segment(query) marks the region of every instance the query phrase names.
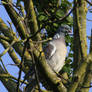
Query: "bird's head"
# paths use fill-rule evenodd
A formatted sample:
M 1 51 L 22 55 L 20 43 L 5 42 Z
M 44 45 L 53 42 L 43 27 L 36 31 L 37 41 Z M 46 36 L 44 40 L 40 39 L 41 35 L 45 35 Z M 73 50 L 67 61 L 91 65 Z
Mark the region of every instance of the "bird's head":
M 58 28 L 57 33 L 63 34 L 62 33 L 66 34 L 69 33 L 71 33 L 72 32 L 70 26 L 66 25 L 62 25 Z
M 64 36 L 72 32 L 70 26 L 66 25 L 62 25 L 58 28 L 57 32 L 54 37 L 56 39 L 62 37 L 60 36 Z

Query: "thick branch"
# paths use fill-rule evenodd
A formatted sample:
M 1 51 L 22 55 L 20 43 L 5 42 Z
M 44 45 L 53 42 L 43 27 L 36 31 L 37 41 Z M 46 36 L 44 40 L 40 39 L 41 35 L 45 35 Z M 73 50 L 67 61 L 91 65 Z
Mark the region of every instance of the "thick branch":
M 16 39 L 15 33 L 12 31 L 14 30 L 12 30 L 5 24 L 1 18 L 0 19 L 0 32 L 2 33 L 7 37 L 8 37 L 12 39 Z
M 29 24 L 32 35 L 38 31 L 38 26 L 36 17 L 33 4 L 32 0 L 24 0 L 24 3 L 25 9 L 27 13 L 28 22 Z M 40 35 L 39 33 L 35 36 L 36 40 L 41 40 Z
M 79 31 L 78 33 L 79 29 L 78 24 L 77 20 L 78 20 L 77 14 L 78 10 L 77 6 L 77 2 L 78 1 L 74 0 L 74 5 L 75 7 L 73 13 L 73 31 L 74 35 L 73 33 L 74 36 L 73 45 L 74 57 L 73 55 L 74 59 L 74 60 L 73 64 L 74 70 L 78 67 L 81 59 L 81 54 L 80 47 L 80 43 L 79 39 L 80 41 L 79 36 Z
M 90 83 L 92 79 L 92 61 L 90 64 L 89 62 L 86 73 L 82 86 L 80 90 L 80 92 L 88 92 L 89 90 Z M 91 33 L 90 46 L 90 53 L 92 53 L 92 30 L 91 28 Z M 87 87 L 89 88 L 84 88 Z
M 86 2 L 83 0 L 80 1 L 82 2 L 78 1 L 78 8 L 77 6 L 78 10 L 76 17 L 77 15 L 77 21 L 79 29 L 79 36 L 81 48 L 81 53 L 83 58 L 85 58 L 87 55 L 87 46 L 86 33 L 86 9 L 87 11 Z
M 92 78 L 92 61 L 90 64 L 89 62 L 86 73 L 82 86 L 80 87 L 80 91 L 78 92 L 89 92 L 89 89 Z M 89 88 L 86 88 L 87 87 Z
M 75 54 L 74 58 L 75 62 L 74 60 L 75 64 L 81 63 L 80 62 L 80 60 L 83 59 L 87 56 L 87 48 L 86 33 L 86 8 L 87 10 L 86 6 L 86 2 L 84 0 L 78 1 L 80 0 L 74 0 L 74 6 L 76 6 L 74 12 L 74 23 L 75 21 L 74 26 L 74 47 L 75 45 L 74 50 L 74 56 Z M 81 59 L 80 58 L 81 56 Z
M 75 45 L 74 50 L 74 66 L 75 64 L 74 68 L 74 72 L 79 70 L 77 69 L 81 62 L 83 62 L 85 59 L 87 55 L 87 48 L 86 33 L 86 10 L 87 10 L 86 6 L 86 2 L 83 0 L 79 1 L 81 0 L 74 0 L 74 6 L 76 6 L 74 12 L 74 47 Z M 75 81 L 73 87 L 75 88 L 72 89 L 71 87 L 71 92 L 74 92 L 80 88 L 77 87 L 79 87 L 81 83 L 83 83 L 84 78 L 85 74 L 84 72 L 84 76 L 83 74 L 80 74 L 79 78 L 78 78 L 78 82 Z M 84 69 L 85 66 L 85 71 L 86 71 L 87 64 L 84 64 L 82 68 Z M 82 71 L 83 71 L 82 69 L 81 73 Z M 78 74 L 76 75 L 78 76 Z
M 89 54 L 86 58 L 80 65 L 76 70 L 74 73 L 74 80 L 72 84 L 70 84 L 70 86 L 68 90 L 68 92 L 75 92 L 77 87 L 78 87 L 80 80 L 81 82 L 81 77 L 85 74 L 88 64 L 88 63 L 92 63 L 92 53 L 90 54 Z

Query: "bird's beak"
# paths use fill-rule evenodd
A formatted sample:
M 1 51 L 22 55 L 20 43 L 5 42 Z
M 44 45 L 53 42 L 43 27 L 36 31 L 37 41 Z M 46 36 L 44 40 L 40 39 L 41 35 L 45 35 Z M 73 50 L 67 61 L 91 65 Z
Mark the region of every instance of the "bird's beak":
M 68 30 L 68 33 L 67 34 L 71 36 L 73 35 L 72 32 L 72 30 Z
M 70 33 L 72 33 L 72 30 L 67 31 Z

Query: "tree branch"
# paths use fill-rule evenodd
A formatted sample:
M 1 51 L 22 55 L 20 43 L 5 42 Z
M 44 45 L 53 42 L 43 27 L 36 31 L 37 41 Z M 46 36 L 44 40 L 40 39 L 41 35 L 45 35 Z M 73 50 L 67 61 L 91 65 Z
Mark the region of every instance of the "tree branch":
M 92 6 L 92 2 L 91 2 L 87 0 L 85 0 L 88 4 Z
M 25 0 L 24 0 L 24 4 L 27 15 L 29 25 L 30 29 L 30 33 L 32 33 L 32 35 L 38 31 L 38 26 L 36 17 L 33 4 L 32 0 L 27 0 L 29 1 Z M 41 40 L 40 34 L 38 34 L 40 33 L 36 34 L 34 41 L 36 39 L 37 40 Z
M 92 63 L 91 61 L 88 65 L 86 71 L 87 69 L 84 80 L 82 84 L 82 86 L 80 86 L 80 88 L 79 92 L 89 92 L 89 88 L 92 87 L 90 85 L 92 78 Z
M 1 74 L 0 73 L 0 78 L 10 78 L 17 81 L 17 80 L 18 79 L 13 76 L 7 73 L 8 74 L 3 74 L 5 73 Z M 24 84 L 28 84 L 28 82 L 24 82 Z M 23 82 L 23 80 L 18 80 L 21 82 Z
M 1 35 L 0 34 L 0 39 L 4 40 L 8 42 L 12 42 L 11 41 L 8 37 Z
M 1 18 L 0 19 L 0 30 L 4 35 L 4 36 L 9 38 L 7 39 L 6 40 L 10 39 L 9 40 L 10 45 L 12 41 L 15 40 L 16 42 L 13 46 L 13 47 L 17 53 L 21 56 L 22 56 L 23 49 L 23 45 L 15 35 L 15 34 L 12 29 L 11 31 L 10 28 L 5 24 Z M 25 51 L 25 55 L 24 56 L 26 63 L 30 61 L 31 60 L 31 56 L 29 55 L 28 51 Z M 0 37 L 2 38 L 1 35 Z M 4 37 L 3 38 L 4 40 Z
M 80 91 L 78 92 L 88 92 L 89 90 L 90 83 L 92 79 L 92 63 L 91 61 L 88 65 L 87 69 L 85 70 L 87 70 L 85 76 L 84 80 L 82 84 L 83 87 L 80 87 Z M 90 53 L 92 53 L 92 30 L 91 28 L 91 33 L 90 46 Z M 85 90 L 85 88 L 86 88 L 86 89 Z
M 17 30 L 21 38 L 24 39 L 26 38 L 28 34 L 27 33 L 27 32 L 24 22 L 23 18 L 19 16 L 19 14 L 15 11 L 11 2 L 7 0 L 1 0 L 7 4 L 5 4 L 3 3 L 4 6 L 7 11 L 7 12 L 9 15 Z
M 0 79 L 9 92 L 16 92 L 16 85 L 15 81 L 14 81 L 10 78 L 8 78 L 2 77 L 2 74 L 7 74 L 3 69 L 0 64 L 0 76 L 1 74 Z M 22 92 L 20 89 L 19 92 Z
M 8 52 L 10 56 L 14 62 L 19 68 L 21 66 L 19 66 L 21 61 L 20 61 L 15 52 L 11 47 L 10 50 Z M 2 43 L 2 45 L 3 45 L 5 49 L 9 47 L 8 41 L 7 43 L 5 40 L 0 39 L 0 43 Z M 28 71 L 28 67 L 26 67 L 22 66 L 22 70 L 26 73 Z M 26 70 L 26 68 L 27 68 L 27 69 Z
M 15 42 L 16 41 L 13 41 L 8 48 L 7 48 L 0 54 L 0 58 L 7 53 Z
M 80 65 L 76 70 L 74 73 L 74 80 L 72 84 L 71 83 L 68 89 L 68 92 L 75 92 L 77 87 L 78 87 L 79 82 L 81 81 L 81 77 L 85 74 L 87 67 L 89 63 L 92 63 L 92 53 L 90 53 Z

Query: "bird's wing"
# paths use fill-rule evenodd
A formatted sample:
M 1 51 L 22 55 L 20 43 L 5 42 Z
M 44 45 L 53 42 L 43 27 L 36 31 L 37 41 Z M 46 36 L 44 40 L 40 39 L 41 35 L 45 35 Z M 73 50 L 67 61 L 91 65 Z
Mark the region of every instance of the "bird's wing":
M 55 45 L 52 41 L 48 43 L 44 49 L 44 51 L 46 59 L 50 59 L 54 54 L 56 51 L 56 46 Z

